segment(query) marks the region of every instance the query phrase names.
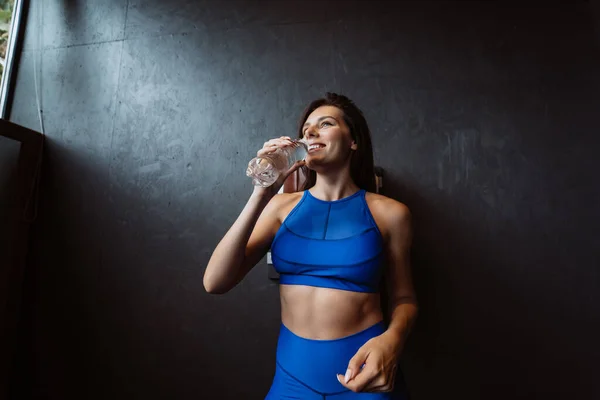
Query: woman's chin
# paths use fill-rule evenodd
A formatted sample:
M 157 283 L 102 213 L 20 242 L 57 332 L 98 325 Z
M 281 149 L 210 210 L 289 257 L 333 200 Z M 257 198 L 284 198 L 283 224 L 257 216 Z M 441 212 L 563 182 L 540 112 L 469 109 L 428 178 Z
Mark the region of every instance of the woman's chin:
M 319 159 L 307 158 L 304 160 L 306 161 L 305 165 L 308 169 L 317 171 L 322 164 Z

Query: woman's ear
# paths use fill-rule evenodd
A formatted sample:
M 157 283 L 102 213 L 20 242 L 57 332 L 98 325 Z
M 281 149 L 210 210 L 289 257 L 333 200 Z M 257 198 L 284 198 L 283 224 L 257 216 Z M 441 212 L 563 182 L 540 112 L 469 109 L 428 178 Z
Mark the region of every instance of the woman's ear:
M 353 150 L 357 150 L 357 145 L 355 141 L 354 140 L 352 146 L 351 144 L 351 149 Z

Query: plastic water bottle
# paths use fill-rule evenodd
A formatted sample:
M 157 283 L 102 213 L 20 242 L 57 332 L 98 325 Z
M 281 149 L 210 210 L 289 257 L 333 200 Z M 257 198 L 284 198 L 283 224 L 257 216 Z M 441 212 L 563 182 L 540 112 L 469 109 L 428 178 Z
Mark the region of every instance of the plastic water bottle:
M 261 157 L 255 157 L 249 163 L 246 171 L 246 175 L 251 178 L 254 186 L 268 187 L 272 185 L 278 178 L 280 174 L 286 172 L 295 163 L 304 159 L 308 152 L 308 144 L 302 139 L 293 140 L 294 145 L 286 148 L 279 148 L 272 153 Z

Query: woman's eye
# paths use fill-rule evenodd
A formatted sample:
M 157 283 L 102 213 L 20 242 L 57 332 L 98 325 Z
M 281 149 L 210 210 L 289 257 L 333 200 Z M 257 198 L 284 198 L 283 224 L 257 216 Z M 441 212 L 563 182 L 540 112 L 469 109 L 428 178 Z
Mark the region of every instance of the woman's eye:
M 330 126 L 333 124 L 330 122 L 324 122 L 323 121 L 322 126 L 328 125 Z

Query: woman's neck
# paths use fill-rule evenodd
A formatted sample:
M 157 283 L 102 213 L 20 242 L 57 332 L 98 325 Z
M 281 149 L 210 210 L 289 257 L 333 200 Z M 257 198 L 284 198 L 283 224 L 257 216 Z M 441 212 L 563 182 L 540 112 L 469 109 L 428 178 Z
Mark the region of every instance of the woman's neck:
M 336 201 L 348 197 L 357 192 L 360 188 L 357 186 L 349 175 L 344 177 L 330 177 L 317 174 L 316 183 L 310 190 L 312 195 L 322 200 L 329 201 Z

